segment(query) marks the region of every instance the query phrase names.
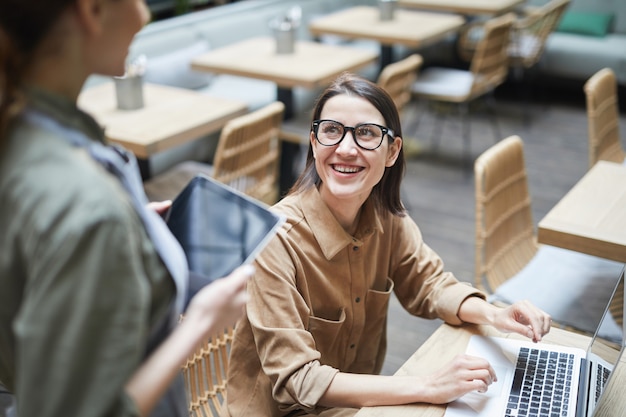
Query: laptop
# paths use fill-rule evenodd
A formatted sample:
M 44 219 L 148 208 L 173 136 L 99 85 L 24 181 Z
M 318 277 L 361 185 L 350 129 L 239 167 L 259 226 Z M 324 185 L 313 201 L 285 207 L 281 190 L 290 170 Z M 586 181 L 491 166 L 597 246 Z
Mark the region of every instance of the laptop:
M 511 417 L 532 416 L 591 417 L 596 406 L 600 400 L 604 389 L 610 381 L 611 372 L 624 351 L 624 325 L 620 326 L 621 336 L 613 335 L 610 339 L 600 330 L 610 324 L 615 325 L 609 307 L 614 300 L 623 301 L 623 293 L 624 268 L 623 267 L 609 302 L 586 351 L 578 348 L 533 342 L 525 340 L 472 335 L 465 353 L 486 358 L 495 370 L 498 380 L 491 385 L 486 393 L 471 392 L 450 403 L 446 410 L 445 417 L 491 417 L 502 416 Z
M 173 201 L 171 207 L 166 216 L 166 222 L 172 233 L 180 243 L 186 255 L 190 270 L 190 295 L 194 294 L 203 286 L 229 274 L 240 265 L 251 263 L 276 233 L 285 220 L 284 216 L 270 211 L 267 205 L 205 175 L 197 174 Z

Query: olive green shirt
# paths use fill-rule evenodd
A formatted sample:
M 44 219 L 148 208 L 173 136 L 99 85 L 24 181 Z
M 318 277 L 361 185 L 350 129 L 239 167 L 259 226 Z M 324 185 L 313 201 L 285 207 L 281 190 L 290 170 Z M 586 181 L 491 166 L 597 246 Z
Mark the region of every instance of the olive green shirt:
M 460 283 L 450 272 L 445 272 L 442 260 L 423 240 L 417 225 L 409 216 L 378 215 L 369 201 L 364 206 L 356 233 L 352 236 L 343 229 L 325 204 L 315 188 L 301 194 L 288 196 L 273 208 L 286 215 L 288 221 L 257 259 L 257 272 L 248 285 L 250 300 L 247 306 L 247 315 L 237 325 L 229 363 L 227 406 L 221 415 L 234 417 L 257 416 L 275 416 L 315 414 L 324 409 L 316 405 L 338 371 L 354 373 L 378 374 L 381 370 L 386 352 L 386 326 L 389 302 L 392 290 L 408 313 L 427 318 L 441 318 L 450 324 L 460 324 L 457 312 L 462 302 L 471 295 L 485 296 L 466 283 Z
M 174 284 L 156 252 L 126 192 L 117 180 L 90 157 L 84 149 L 73 146 L 56 134 L 18 118 L 12 125 L 0 151 L 0 380 L 16 397 L 19 417 L 63 416 L 67 417 L 138 416 L 135 405 L 124 391 L 124 385 L 143 359 L 151 327 L 165 316 L 175 293 Z M 97 141 L 104 141 L 102 131 L 92 118 L 78 110 L 72 102 L 41 92 L 32 92 L 30 106 Z

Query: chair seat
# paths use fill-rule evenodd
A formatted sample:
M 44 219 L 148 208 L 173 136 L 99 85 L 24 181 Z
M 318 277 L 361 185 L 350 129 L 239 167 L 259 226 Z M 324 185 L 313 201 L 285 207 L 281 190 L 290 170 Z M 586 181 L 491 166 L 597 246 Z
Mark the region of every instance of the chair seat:
M 184 161 L 144 182 L 144 188 L 147 196 L 150 201 L 156 201 L 173 200 L 183 189 L 189 182 L 194 177 L 199 173 L 212 177 L 213 173 L 213 166 L 206 163 L 195 161 Z
M 469 71 L 462 70 L 451 68 L 431 67 L 423 70 L 420 74 L 418 80 L 412 85 L 412 93 L 424 96 L 435 96 L 462 99 L 470 94 L 474 79 L 474 75 Z
M 528 300 L 551 315 L 555 322 L 575 328 L 588 333 L 594 332 L 601 318 L 624 264 L 572 251 L 546 245 L 540 247 L 537 253 L 524 269 L 501 285 L 489 298 L 489 302 L 502 302 L 508 304 L 522 300 Z M 622 331 L 615 321 L 611 321 L 609 325 L 600 330 L 604 336 L 611 338 L 621 337 Z

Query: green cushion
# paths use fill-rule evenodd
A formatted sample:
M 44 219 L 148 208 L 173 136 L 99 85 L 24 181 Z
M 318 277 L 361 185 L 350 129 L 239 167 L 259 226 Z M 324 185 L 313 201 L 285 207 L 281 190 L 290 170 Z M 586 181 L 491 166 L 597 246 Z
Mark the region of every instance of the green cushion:
M 614 14 L 612 13 L 600 13 L 582 12 L 567 11 L 563 15 L 556 30 L 559 32 L 563 32 L 579 34 L 598 37 L 604 37 L 609 30 Z

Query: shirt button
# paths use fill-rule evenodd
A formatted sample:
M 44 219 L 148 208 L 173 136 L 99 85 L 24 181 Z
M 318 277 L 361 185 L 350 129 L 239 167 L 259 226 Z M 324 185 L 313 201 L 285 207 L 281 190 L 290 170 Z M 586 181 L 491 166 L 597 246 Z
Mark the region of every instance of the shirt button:
M 353 251 L 358 251 L 359 247 L 358 246 L 354 246 L 353 249 Z
M 358 303 L 360 302 L 360 297 L 356 297 L 355 302 Z

